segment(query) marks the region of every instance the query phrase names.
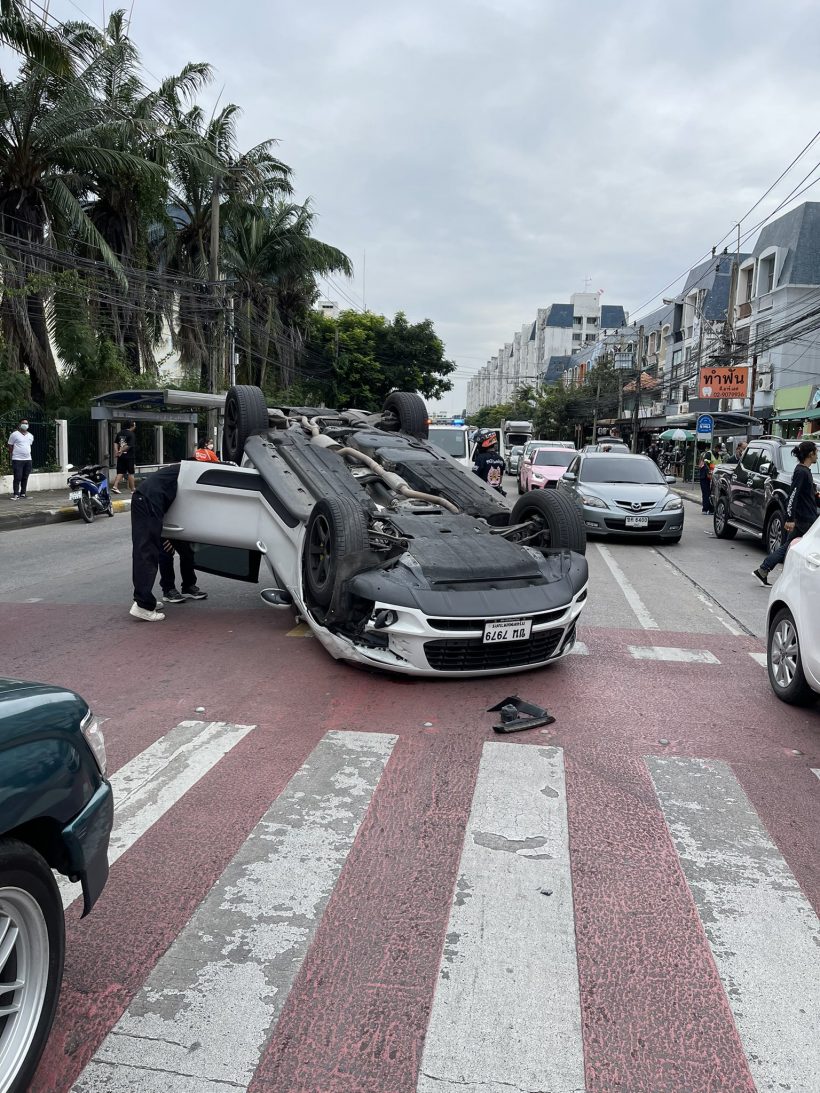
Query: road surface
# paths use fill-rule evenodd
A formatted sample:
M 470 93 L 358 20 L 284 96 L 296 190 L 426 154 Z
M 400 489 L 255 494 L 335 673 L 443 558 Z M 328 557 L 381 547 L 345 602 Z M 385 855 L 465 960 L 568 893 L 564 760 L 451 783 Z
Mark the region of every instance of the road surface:
M 520 1089 L 556 1093 L 691 1093 L 820 1090 L 820 714 L 776 702 L 761 664 L 766 593 L 750 574 L 762 556 L 760 545 L 742 535 L 730 544 L 709 538 L 710 522 L 690 505 L 680 546 L 589 544 L 590 592 L 575 654 L 545 671 L 479 681 L 404 681 L 335 664 L 289 613 L 265 607 L 256 588 L 202 576 L 209 600 L 168 607 L 164 624 L 130 620 L 128 519 L 57 525 L 0 535 L 0 619 L 5 673 L 74 686 L 103 717 L 117 806 L 110 881 L 92 916 L 80 922 L 75 886 L 66 885 L 68 952 L 61 1010 L 32 1091 L 289 1091 L 308 1093 L 502 1093 Z M 547 706 L 557 720 L 548 729 L 506 738 L 493 735 L 487 707 L 511 693 Z

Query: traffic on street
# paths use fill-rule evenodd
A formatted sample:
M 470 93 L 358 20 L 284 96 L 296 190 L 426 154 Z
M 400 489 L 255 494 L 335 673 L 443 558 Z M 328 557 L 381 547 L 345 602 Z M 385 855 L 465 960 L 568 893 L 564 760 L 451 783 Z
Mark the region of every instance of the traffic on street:
M 765 668 L 767 591 L 751 576 L 765 549 L 752 535 L 716 539 L 711 519 L 689 501 L 680 544 L 589 539 L 589 596 L 571 655 L 537 672 L 466 680 L 404 679 L 335 662 L 293 613 L 268 609 L 255 587 L 201 574 L 208 599 L 167 606 L 161 627 L 135 623 L 124 610 L 130 598 L 130 519 L 66 523 L 3 533 L 0 596 L 8 674 L 56 683 L 82 693 L 103 726 L 114 803 L 109 879 L 89 918 L 80 920 L 79 885 L 60 881 L 67 920 L 66 969 L 56 1019 L 32 1091 L 267 1089 L 321 1091 L 480 1089 L 693 1090 L 818 1089 L 817 1015 L 820 1010 L 816 909 L 820 900 L 820 740 L 816 710 L 786 705 L 773 696 Z M 510 737 L 495 735 L 487 708 L 513 694 L 549 710 L 554 724 Z M 509 502 L 516 480 L 504 478 Z

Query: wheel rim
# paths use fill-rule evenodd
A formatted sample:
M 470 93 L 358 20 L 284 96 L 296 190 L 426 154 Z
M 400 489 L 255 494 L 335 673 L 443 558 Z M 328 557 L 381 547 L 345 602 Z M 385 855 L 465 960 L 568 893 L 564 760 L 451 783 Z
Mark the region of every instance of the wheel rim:
M 89 517 L 93 517 L 93 504 L 89 496 L 85 492 L 80 499 L 80 503 L 85 514 Z
M 326 517 L 322 514 L 318 514 L 312 524 L 308 549 L 309 569 L 314 587 L 318 589 L 325 589 L 330 579 L 331 571 L 332 533 L 330 525 Z
M 725 501 L 720 501 L 716 507 L 715 516 L 715 527 L 718 534 L 722 533 L 726 525 L 726 506 Z
M 23 1064 L 35 1035 L 47 994 L 49 956 L 49 936 L 44 916 L 36 900 L 26 891 L 16 888 L 0 888 L 0 1093 L 6 1093 Z
M 796 629 L 790 619 L 782 619 L 775 628 L 772 638 L 770 657 L 774 680 L 778 687 L 785 689 L 791 685 L 797 673 L 799 666 L 799 644 Z
M 769 552 L 773 552 L 781 545 L 782 535 L 782 522 L 780 516 L 776 516 L 771 519 L 769 526 L 769 532 L 767 544 Z
M 224 424 L 227 453 L 228 455 L 235 454 L 238 449 L 238 441 L 239 431 L 237 405 L 235 401 L 232 399 L 227 401 L 225 409 L 225 420 Z

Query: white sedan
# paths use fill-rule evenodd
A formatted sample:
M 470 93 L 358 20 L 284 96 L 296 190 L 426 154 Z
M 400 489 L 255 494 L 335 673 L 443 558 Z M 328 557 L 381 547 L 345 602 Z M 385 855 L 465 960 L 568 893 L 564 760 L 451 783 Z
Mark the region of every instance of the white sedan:
M 802 705 L 815 701 L 820 690 L 820 519 L 802 538 L 794 541 L 787 554 L 781 576 L 772 588 L 767 613 L 767 661 L 770 684 L 776 696 L 786 703 Z

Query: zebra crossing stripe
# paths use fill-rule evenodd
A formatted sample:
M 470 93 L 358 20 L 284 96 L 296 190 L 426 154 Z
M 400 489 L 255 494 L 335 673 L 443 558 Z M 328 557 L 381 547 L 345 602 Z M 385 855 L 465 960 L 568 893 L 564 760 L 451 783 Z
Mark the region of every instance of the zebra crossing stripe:
M 627 646 L 633 659 L 658 661 L 674 663 L 697 663 L 718 665 L 720 662 L 714 654 L 707 650 L 690 649 L 674 647 Z
M 560 1090 L 565 1093 L 584 1089 L 583 1050 L 570 869 L 563 754 L 561 749 L 485 742 L 462 853 L 452 909 L 417 1084 L 417 1093 L 454 1093 L 468 1089 L 483 1093 L 504 1093 L 509 1090 Z
M 252 730 L 253 726 L 215 722 L 185 721 L 155 742 L 110 777 L 115 805 L 114 825 L 109 845 L 109 866 L 113 864 L 236 745 Z M 63 876 L 57 876 L 63 904 L 65 909 L 80 896 L 80 887 Z
M 207 1091 L 247 1089 L 271 1029 L 279 1015 L 359 829 L 396 739 L 392 734 L 328 732 L 257 825 L 221 877 L 147 979 L 143 987 L 73 1086 L 76 1093 L 139 1091 L 143 1093 L 203 1093 Z
M 647 758 L 647 763 L 660 804 L 714 957 L 757 1088 L 761 1090 L 789 1089 L 792 1093 L 815 1093 L 820 1087 L 817 1017 L 820 1012 L 820 922 L 728 765 L 720 761 L 677 758 Z

